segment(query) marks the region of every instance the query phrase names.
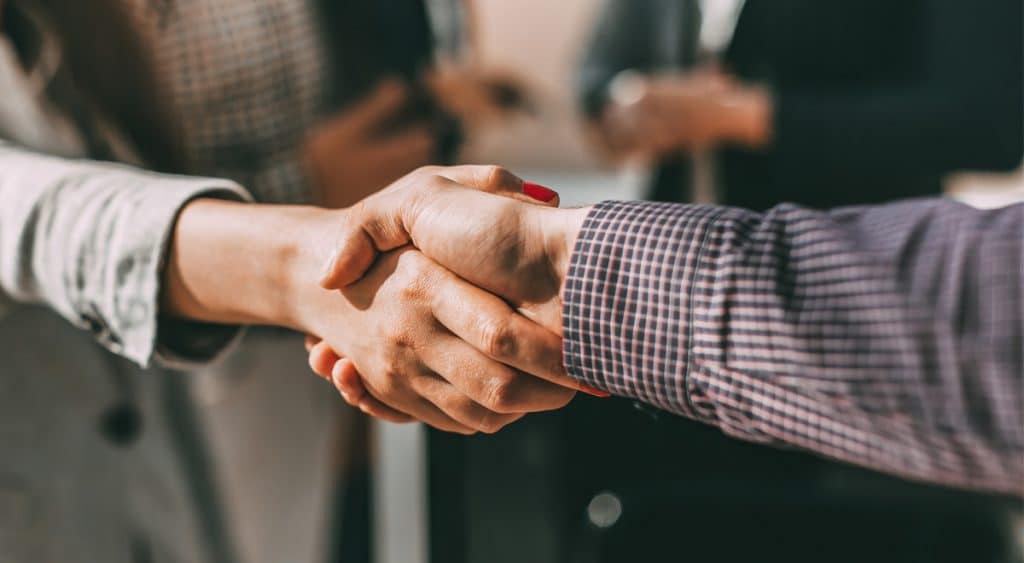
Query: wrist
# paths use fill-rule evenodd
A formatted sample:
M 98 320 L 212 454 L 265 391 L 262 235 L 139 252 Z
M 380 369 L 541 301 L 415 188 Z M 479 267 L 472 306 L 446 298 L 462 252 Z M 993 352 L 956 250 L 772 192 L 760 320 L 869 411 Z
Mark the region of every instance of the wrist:
M 549 213 L 541 215 L 540 228 L 544 238 L 544 244 L 555 280 L 558 285 L 560 295 L 566 279 L 576 241 L 586 218 L 592 208 L 588 207 L 564 209 L 543 209 Z
M 303 296 L 295 294 L 307 285 L 314 290 L 320 290 L 315 281 L 323 259 L 323 250 L 329 247 L 328 230 L 334 212 L 311 207 L 247 204 L 200 198 L 185 207 L 178 218 L 165 271 L 162 301 L 164 311 L 169 314 L 202 321 L 237 324 L 270 324 L 302 329 L 305 318 L 299 304 Z
M 326 300 L 333 292 L 322 288 L 319 283 L 324 267 L 336 249 L 338 232 L 345 219 L 344 211 L 310 207 L 296 209 L 286 218 L 276 247 L 271 253 L 271 262 L 276 264 L 276 279 L 272 285 L 277 298 L 270 324 L 284 326 L 310 334 L 321 334 L 321 328 L 318 324 Z

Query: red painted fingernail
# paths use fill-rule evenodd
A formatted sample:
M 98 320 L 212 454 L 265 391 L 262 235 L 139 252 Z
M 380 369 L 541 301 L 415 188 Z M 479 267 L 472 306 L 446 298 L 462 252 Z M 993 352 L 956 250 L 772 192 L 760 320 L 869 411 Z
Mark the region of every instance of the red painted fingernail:
M 601 390 L 595 388 L 590 386 L 581 384 L 579 387 L 579 390 L 585 393 L 596 397 L 603 398 L 607 398 L 611 396 L 611 393 Z
M 535 183 L 525 182 L 523 185 L 523 192 L 533 199 L 547 203 L 555 199 L 558 195 L 558 193 L 550 189 Z

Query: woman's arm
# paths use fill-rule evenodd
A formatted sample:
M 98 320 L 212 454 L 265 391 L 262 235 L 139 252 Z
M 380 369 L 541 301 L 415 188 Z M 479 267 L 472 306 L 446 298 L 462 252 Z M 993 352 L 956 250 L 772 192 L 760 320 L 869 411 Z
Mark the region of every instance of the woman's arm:
M 175 339 L 173 349 L 158 337 L 160 310 L 158 298 L 167 246 L 178 211 L 188 202 L 201 196 L 240 200 L 249 197 L 243 189 L 228 181 L 153 174 L 120 165 L 46 156 L 0 143 L 0 292 L 19 302 L 40 303 L 51 307 L 76 326 L 91 331 L 102 345 L 145 366 L 159 356 L 173 358 L 208 359 L 224 346 L 209 347 L 209 341 L 228 343 L 234 328 L 195 326 L 186 338 Z M 203 345 L 192 348 L 189 339 Z
M 325 291 L 316 284 L 330 251 L 341 246 L 349 211 L 217 201 L 214 197 L 244 199 L 245 191 L 230 182 L 158 175 L 118 165 L 41 156 L 9 147 L 0 147 L 0 288 L 17 301 L 47 304 L 78 326 L 89 329 L 107 348 L 145 365 L 170 343 L 178 345 L 172 355 L 194 360 L 210 359 L 180 344 L 198 340 L 200 350 L 208 350 L 212 334 L 229 335 L 236 331 L 222 323 L 253 323 L 282 325 L 320 336 L 354 360 L 374 388 L 391 396 L 389 405 L 446 430 L 458 432 L 495 431 L 529 411 L 557 408 L 570 400 L 577 386 L 561 367 L 559 338 L 514 312 L 505 302 L 463 281 L 418 253 L 405 248 L 375 262 L 368 277 L 344 292 Z M 518 346 L 508 347 L 510 336 Z

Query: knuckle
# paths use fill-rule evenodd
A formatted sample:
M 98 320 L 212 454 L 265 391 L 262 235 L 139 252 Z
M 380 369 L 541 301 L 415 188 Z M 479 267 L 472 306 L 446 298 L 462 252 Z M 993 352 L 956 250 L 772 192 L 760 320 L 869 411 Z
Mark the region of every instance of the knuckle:
M 387 363 L 377 379 L 374 383 L 374 387 L 381 397 L 393 397 L 401 393 L 404 388 L 406 380 L 404 365 L 396 359 L 391 359 Z
M 519 178 L 505 168 L 499 165 L 490 165 L 485 172 L 486 185 L 494 189 L 518 183 Z
M 487 434 L 495 434 L 506 426 L 505 418 L 496 413 L 488 412 L 482 415 L 478 428 L 480 432 Z
M 491 434 L 498 431 L 504 426 L 501 414 L 489 410 L 466 396 L 461 395 L 448 398 L 443 410 L 446 414 L 459 424 L 475 432 L 480 432 Z
M 422 281 L 432 276 L 434 272 L 431 261 L 419 252 L 413 251 L 404 251 L 400 258 L 402 267 L 403 277 L 406 284 Z
M 481 351 L 493 358 L 503 360 L 515 357 L 517 350 L 517 344 L 510 318 L 506 317 L 485 321 L 480 328 L 480 337 Z
M 439 175 L 442 171 L 442 167 L 435 165 L 425 165 L 417 168 L 414 172 L 415 175 L 420 176 L 434 176 Z
M 406 302 L 421 302 L 427 295 L 422 279 L 418 277 L 409 277 L 401 286 L 398 290 L 400 300 Z
M 522 405 L 519 404 L 517 386 L 514 380 L 502 378 L 494 378 L 487 383 L 485 394 L 483 398 L 483 406 L 497 413 L 513 413 L 518 411 Z
M 435 273 L 435 269 L 431 267 L 431 263 L 420 254 L 415 252 L 408 252 L 402 255 L 400 267 L 397 273 L 396 278 L 399 296 L 404 300 L 421 301 L 429 295 L 427 289 Z

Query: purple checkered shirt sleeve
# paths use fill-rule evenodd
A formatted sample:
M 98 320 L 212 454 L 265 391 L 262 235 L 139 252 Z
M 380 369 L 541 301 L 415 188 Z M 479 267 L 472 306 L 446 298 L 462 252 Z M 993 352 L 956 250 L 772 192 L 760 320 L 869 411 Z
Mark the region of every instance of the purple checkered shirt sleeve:
M 726 433 L 750 441 L 806 449 L 822 455 L 922 481 L 1024 495 L 1024 384 L 1024 204 L 984 212 L 947 200 L 921 200 L 874 207 L 861 207 L 822 212 L 784 205 L 762 214 L 726 207 L 607 201 L 592 208 L 577 239 L 564 290 L 565 359 L 569 373 L 582 382 L 717 426 Z

